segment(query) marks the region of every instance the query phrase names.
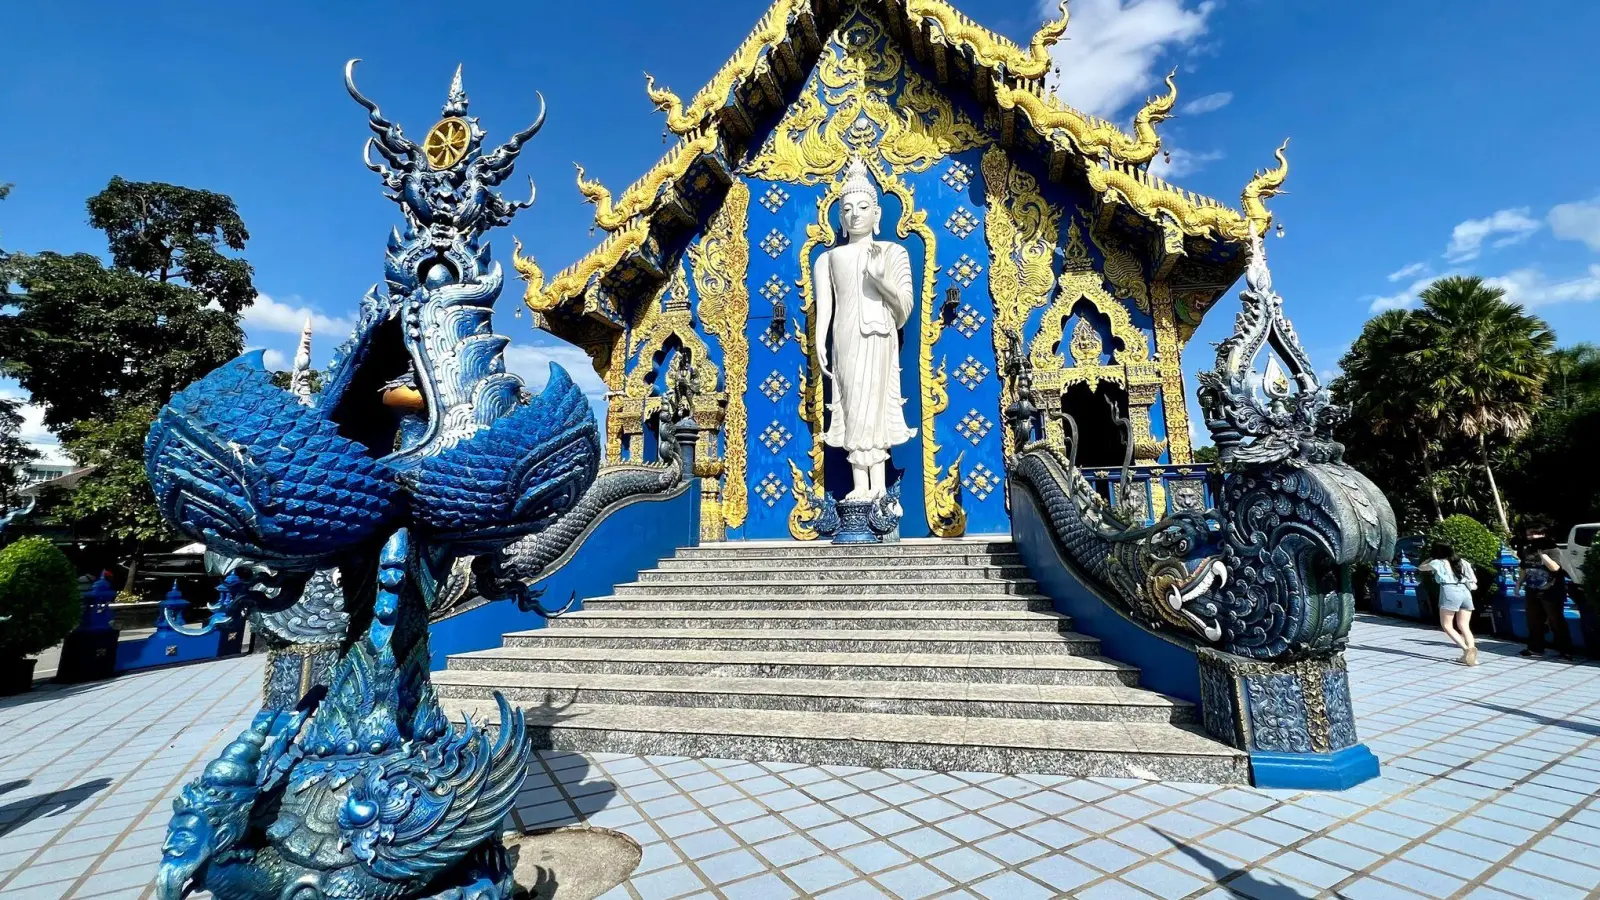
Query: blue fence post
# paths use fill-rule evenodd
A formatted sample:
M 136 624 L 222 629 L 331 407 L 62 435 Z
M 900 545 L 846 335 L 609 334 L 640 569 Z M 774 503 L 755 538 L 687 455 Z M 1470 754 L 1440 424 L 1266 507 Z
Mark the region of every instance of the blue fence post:
M 117 593 L 109 581 L 109 573 L 104 573 L 83 593 L 81 618 L 78 628 L 67 637 L 63 643 L 55 680 L 60 683 L 78 683 L 111 678 L 115 672 L 116 652 L 120 631 L 112 626 L 114 615 L 111 607 Z
M 181 623 L 185 622 L 184 613 L 190 604 L 182 595 L 175 580 L 171 589 L 159 604 L 157 612 L 156 631 L 175 631 L 168 621 L 169 615 L 174 620 Z
M 1393 566 L 1390 561 L 1385 560 L 1378 563 L 1375 567 L 1375 583 L 1372 599 L 1372 610 L 1376 612 L 1388 612 L 1392 609 L 1394 602 L 1394 595 L 1400 591 L 1400 582 Z
M 218 652 L 219 656 L 242 653 L 244 628 L 244 620 L 235 612 L 231 612 L 227 623 L 219 626 L 220 634 Z M 241 607 L 235 603 L 239 591 L 245 590 L 245 586 L 236 571 L 230 571 L 217 587 L 219 609 L 235 611 Z
M 1519 563 L 1517 556 L 1509 547 L 1503 544 L 1496 562 L 1498 572 L 1496 593 L 1491 602 L 1491 626 L 1495 636 L 1505 639 L 1516 639 L 1513 613 L 1524 601 L 1516 586 Z

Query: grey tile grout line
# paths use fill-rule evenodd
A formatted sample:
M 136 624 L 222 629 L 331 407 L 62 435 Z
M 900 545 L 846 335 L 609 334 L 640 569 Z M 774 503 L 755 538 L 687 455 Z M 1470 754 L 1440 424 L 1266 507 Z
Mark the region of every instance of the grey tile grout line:
M 209 741 L 201 746 L 187 764 L 178 770 L 158 795 L 147 802 L 142 810 L 117 836 L 113 842 L 68 888 L 63 897 L 71 897 L 89 880 L 99 872 L 99 867 L 127 838 L 141 821 L 164 802 L 170 802 L 168 794 L 174 786 L 188 780 L 197 763 L 207 756 L 215 753 L 219 742 L 226 743 L 234 738 L 234 728 L 243 718 L 246 728 L 252 716 L 238 716 L 219 724 L 217 734 Z M 237 691 L 247 679 L 242 678 L 202 713 L 210 711 Z M 153 883 L 141 893 L 141 897 L 148 896 L 153 889 Z
M 0 878 L 0 890 L 11 882 L 44 852 L 57 843 L 60 836 L 67 833 L 85 817 L 103 804 L 105 799 L 113 795 L 117 787 L 128 780 L 132 773 L 142 767 L 145 763 L 141 763 L 132 770 L 108 786 L 101 796 L 88 804 L 74 818 L 59 829 L 34 850 L 33 854 L 24 860 L 17 868 Z M 69 781 L 79 780 L 122 750 L 120 745 L 97 759 L 88 763 L 74 776 Z M 29 773 L 30 777 L 47 768 L 54 762 L 64 758 L 96 738 L 98 734 L 90 734 L 67 750 L 62 751 L 52 763 L 45 763 Z M 161 719 L 156 717 L 129 737 L 142 735 L 161 724 Z M 131 716 L 144 711 L 145 707 L 135 706 L 116 721 L 120 724 Z M 213 707 L 208 706 L 206 710 L 200 713 L 190 720 L 190 724 Z M 214 701 L 212 706 L 221 701 L 227 692 Z M 40 797 L 40 802 L 44 802 L 44 797 Z
M 1339 820 L 1333 824 L 1317 831 L 1308 833 L 1305 837 L 1298 839 L 1295 843 L 1282 848 L 1280 853 L 1270 855 L 1255 863 L 1249 863 L 1248 866 L 1263 865 L 1281 857 L 1287 853 L 1294 851 L 1305 844 L 1320 837 L 1325 837 L 1329 831 L 1348 823 L 1346 820 Z M 1428 782 L 1414 782 L 1407 788 L 1384 799 L 1380 804 L 1363 811 L 1362 815 L 1364 816 L 1372 812 L 1380 810 L 1385 808 L 1395 801 L 1405 798 L 1414 792 L 1428 786 L 1437 781 L 1444 780 L 1443 776 L 1433 776 Z M 1147 857 L 1138 862 L 1122 868 L 1113 873 L 1103 875 L 1091 881 L 1079 886 L 1080 888 L 1091 887 L 1115 879 L 1119 875 L 1140 867 L 1146 863 L 1159 860 L 1159 857 L 1146 854 L 1136 848 L 1128 848 Z M 1284 799 L 1275 799 L 1271 806 L 1262 808 L 1258 811 L 1252 812 L 1248 810 L 1240 810 L 1247 813 L 1247 817 L 1265 816 L 1269 813 L 1286 805 L 1290 805 L 1288 801 Z M 1485 756 L 1503 749 L 1506 744 L 1511 743 L 1511 740 L 1501 741 L 1501 744 L 1492 750 L 1484 750 L 1476 757 L 1463 763 L 1457 765 L 1457 770 L 1464 768 L 1477 762 L 1481 762 Z M 1207 831 L 1199 833 L 1191 839 L 1197 842 L 1205 837 L 1208 837 L 1217 833 L 1234 827 L 1234 824 L 1220 825 Z M 982 881 L 997 874 L 1000 870 L 995 871 L 973 880 L 959 883 L 957 887 L 947 889 L 947 891 L 952 890 L 959 890 L 965 887 Z M 1159 809 L 1142 817 L 1135 819 L 1130 819 L 1127 824 L 1145 824 L 1145 819 L 1156 816 L 1169 810 L 1166 809 Z M 1099 803 L 1118 795 L 1131 794 L 1139 788 L 1127 788 L 1129 789 L 1116 790 L 1110 795 L 1100 798 L 1094 802 Z M 958 840 L 957 845 L 975 850 L 989 858 L 989 854 L 980 847 L 975 846 L 973 842 L 962 840 Z M 1020 866 L 1030 861 L 1025 861 L 1014 866 L 1003 861 L 999 860 L 1002 870 L 1008 869 L 1015 872 L 1020 872 L 1026 877 L 1027 873 L 1021 871 Z M 1483 806 L 1488 804 L 1491 800 L 1483 800 L 1467 811 L 1462 813 L 1451 820 L 1454 821 L 1465 816 L 1470 814 Z M 1468 725 L 1464 725 L 1452 732 L 1446 734 L 1457 734 L 1477 728 L 1482 723 L 1475 723 Z M 1420 843 L 1426 840 L 1427 837 L 1433 835 L 1446 826 L 1440 826 L 1428 832 L 1425 836 L 1412 843 Z M 1001 797 L 1000 802 L 984 807 L 985 810 L 1009 802 L 1014 802 L 1016 798 L 1007 798 Z M 1116 843 L 1120 846 L 1125 846 L 1110 833 L 1094 836 L 1109 840 Z M 1001 827 L 1001 833 L 1018 834 L 1017 830 L 1004 825 L 1001 823 L 995 823 Z M 1543 766 L 1539 771 L 1547 769 L 1564 761 L 1563 759 L 1558 758 Z M 1404 850 L 1404 849 L 1388 854 L 1380 854 L 1382 858 L 1389 859 L 1398 857 Z M 672 779 L 663 773 L 652 764 L 646 763 L 654 772 L 670 781 Z M 910 785 L 914 787 L 911 782 L 896 776 L 889 776 L 895 778 L 898 783 Z M 1217 881 L 1212 885 L 1208 885 L 1207 888 L 1212 888 L 1215 886 L 1227 887 L 1224 882 Z M 963 810 L 964 813 L 970 813 L 979 815 L 983 814 L 981 810 Z M 876 886 L 873 876 L 863 875 L 863 878 Z M 925 825 L 937 827 L 937 822 L 928 822 L 922 820 Z M 1560 691 L 1560 686 L 1556 686 L 1546 696 Z M 986 841 L 991 840 L 999 834 L 986 836 L 982 840 Z M 1325 893 L 1333 892 L 1336 888 L 1328 888 L 1318 892 Z M 1579 750 L 1575 747 L 1564 752 L 1570 754 Z M 1497 677 L 1510 673 L 1497 673 L 1487 677 Z M 1068 848 L 1064 847 L 1062 848 L 1053 848 L 1056 853 L 1062 851 Z M 955 848 L 955 844 L 951 847 L 940 852 L 946 853 Z M 951 816 L 937 821 L 947 821 L 957 816 Z M 691 797 L 691 803 L 698 807 L 698 802 Z M 1510 865 L 1508 863 L 1502 863 L 1499 868 L 1504 868 Z M 1351 878 L 1339 883 L 1342 884 L 1355 880 Z M 1596 704 L 1592 703 L 1582 709 L 1586 710 Z M 675 839 L 668 838 L 668 842 L 675 844 Z M 1118 831 L 1126 827 L 1126 825 L 1118 826 Z M 1241 870 L 1241 874 L 1249 871 L 1249 869 Z M 741 792 L 746 793 L 747 796 L 751 796 L 741 788 Z M 844 863 L 848 865 L 848 860 L 843 860 Z M 994 821 L 986 817 L 984 818 L 988 821 Z M 871 793 L 868 791 L 860 791 L 863 793 Z M 991 781 L 996 780 L 991 778 L 986 780 Z M 1298 799 L 1302 794 L 1292 799 Z M 1410 844 L 1402 846 L 1409 848 Z M 1359 876 L 1364 873 L 1354 873 Z M 1593 742 L 1586 742 L 1585 746 Z M 735 839 L 739 838 L 735 832 Z M 1448 810 L 1440 810 L 1443 812 L 1448 812 Z M 1076 846 L 1076 843 L 1068 846 Z M 1424 868 L 1432 868 L 1425 865 Z M 838 887 L 842 887 L 847 885 L 839 885 Z M 1050 890 L 1056 890 L 1053 886 Z M 1444 662 L 1443 659 L 1438 662 Z M 799 789 L 804 792 L 803 788 Z M 1086 843 L 1087 839 L 1082 842 Z M 1236 876 L 1233 880 L 1237 880 Z
M 87 734 L 74 745 L 59 752 L 52 760 L 40 764 L 19 777 L 27 778 L 30 782 L 40 774 L 76 752 L 105 732 L 143 711 L 142 707 L 134 706 L 122 715 L 112 726 Z M 73 781 L 81 778 L 112 755 L 114 751 L 86 766 L 67 781 Z M 59 733 L 64 733 L 87 720 L 86 718 L 73 723 L 61 726 Z M 30 811 L 46 801 L 47 796 L 41 795 L 36 803 L 25 810 Z M 154 720 L 135 734 L 140 734 L 157 724 Z M 0 878 L 0 888 L 9 881 L 9 878 Z M 53 706 L 59 701 L 53 697 L 48 703 Z M 48 722 L 50 718 L 46 718 L 41 721 Z M 64 697 L 58 700 L 68 699 Z M 109 786 L 114 789 L 115 785 Z
M 1580 812 L 1600 807 L 1600 796 L 1591 796 L 1587 801 L 1554 818 L 1548 825 L 1536 832 L 1520 846 L 1513 847 L 1511 852 L 1498 867 L 1492 865 L 1484 872 L 1466 882 L 1451 898 L 1467 897 L 1470 892 L 1483 885 L 1494 876 L 1515 865 L 1515 860 L 1524 854 L 1531 851 L 1533 846 L 1544 838 L 1549 837 L 1555 829 L 1572 821 L 1573 817 Z M 1571 885 L 1556 876 L 1536 873 L 1531 873 L 1566 886 L 1574 887 L 1578 890 L 1587 890 L 1583 887 Z
M 109 786 L 99 799 L 89 804 L 76 816 L 36 849 L 33 854 L 26 859 L 16 868 L 0 880 L 0 888 L 11 882 L 22 872 L 26 871 L 30 864 L 46 851 L 60 842 L 58 838 L 64 834 L 69 834 L 74 827 L 96 809 L 103 805 L 105 800 L 114 795 L 117 787 L 131 779 L 133 775 L 157 757 L 147 757 L 121 778 Z M 180 733 L 228 698 L 239 685 L 235 684 L 223 692 L 204 709 L 196 713 L 185 726 L 175 729 L 175 733 Z M 110 853 L 115 852 L 115 848 L 132 828 L 126 828 L 106 850 L 96 856 L 91 866 L 91 871 Z M 120 745 L 92 764 L 80 776 L 92 771 L 94 767 L 99 765 L 120 751 Z M 129 737 L 143 734 L 160 723 L 161 719 L 155 719 Z M 82 880 L 88 876 L 84 874 L 79 876 L 67 889 L 67 893 L 76 890 Z M 163 798 L 159 796 L 147 804 L 145 810 L 134 822 L 149 812 L 151 804 L 158 803 Z M 215 744 L 214 743 L 206 745 L 206 750 Z M 140 711 L 141 707 L 128 713 Z

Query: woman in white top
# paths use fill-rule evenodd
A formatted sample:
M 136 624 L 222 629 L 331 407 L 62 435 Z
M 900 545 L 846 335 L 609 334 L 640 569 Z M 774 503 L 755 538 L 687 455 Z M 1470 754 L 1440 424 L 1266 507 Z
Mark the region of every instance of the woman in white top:
M 1477 587 L 1476 575 L 1471 563 L 1459 557 L 1452 546 L 1446 543 L 1435 543 L 1430 550 L 1431 558 L 1422 565 L 1430 573 L 1439 588 L 1439 614 L 1440 626 L 1447 635 L 1463 652 L 1460 662 L 1470 667 L 1478 664 L 1476 646 L 1470 624 L 1474 608 L 1472 595 Z

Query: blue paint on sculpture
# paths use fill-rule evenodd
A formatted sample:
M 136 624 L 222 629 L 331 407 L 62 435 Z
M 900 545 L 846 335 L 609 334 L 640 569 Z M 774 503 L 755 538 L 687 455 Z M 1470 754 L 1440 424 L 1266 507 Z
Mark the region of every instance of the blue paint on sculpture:
M 146 464 L 163 513 L 184 533 L 206 544 L 215 567 L 242 577 L 213 607 L 213 624 L 247 613 L 277 650 L 262 713 L 177 799 L 156 887 L 167 900 L 205 889 L 223 900 L 269 898 L 509 898 L 514 888 L 498 830 L 524 778 L 529 748 L 522 715 L 499 697 L 499 733 L 449 722 L 429 683 L 428 622 L 467 595 L 534 597 L 503 555 L 581 507 L 586 521 L 601 452 L 586 398 L 557 366 L 542 394 L 532 397 L 504 366 L 505 338 L 493 333 L 491 316 L 503 276 L 479 237 L 524 207 L 493 192 L 544 118 L 488 154 L 457 74 L 440 122 L 422 147 L 409 141 L 352 83 L 353 60 L 346 70 L 347 89 L 369 112 L 378 171 L 407 220 L 388 242 L 385 291 L 366 295 L 356 329 L 314 397 L 276 389 L 256 354 L 228 364 L 174 398 L 151 429 Z
M 1266 662 L 1326 656 L 1343 648 L 1354 610 L 1349 578 L 1352 566 L 1390 557 L 1395 543 L 1395 520 L 1387 500 L 1370 481 L 1342 461 L 1343 447 L 1328 436 L 1343 411 L 1332 406 L 1284 314 L 1257 238 L 1235 333 L 1220 344 L 1216 369 L 1200 373 L 1200 398 L 1221 459 L 1222 487 L 1216 508 L 1172 514 L 1151 526 L 1104 501 L 1072 462 L 1039 443 L 1030 444 L 1014 459 L 1013 474 L 1041 497 L 1058 539 L 1089 577 L 1109 587 L 1133 617 L 1153 628 L 1169 629 L 1230 654 Z M 1256 370 L 1257 357 L 1269 346 L 1290 372 L 1270 358 L 1264 375 Z

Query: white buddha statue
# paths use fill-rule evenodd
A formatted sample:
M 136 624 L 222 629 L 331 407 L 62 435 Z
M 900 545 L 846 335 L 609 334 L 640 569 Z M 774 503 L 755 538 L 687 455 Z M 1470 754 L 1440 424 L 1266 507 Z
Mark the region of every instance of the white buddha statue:
M 899 331 L 910 318 L 915 304 L 909 252 L 900 244 L 876 239 L 882 214 L 877 188 L 864 162 L 858 156 L 849 163 L 839 205 L 844 242 L 820 255 L 815 265 L 814 281 L 818 306 L 817 345 L 821 369 L 830 378 L 832 391 L 831 414 L 824 442 L 845 451 L 852 470 L 852 487 L 845 500 L 874 500 L 885 495 L 889 449 L 915 438 L 917 430 L 906 425 L 900 388 Z

